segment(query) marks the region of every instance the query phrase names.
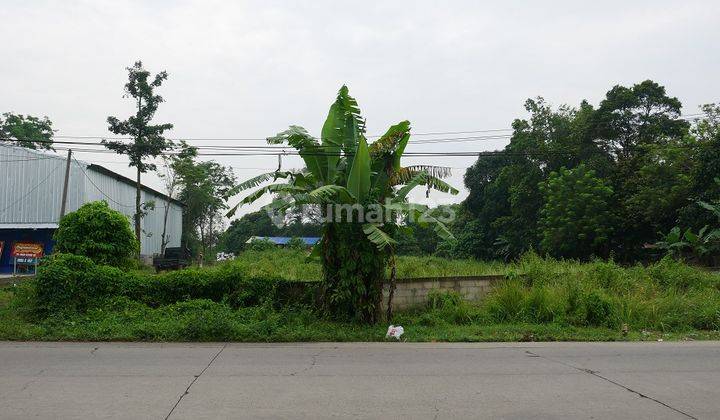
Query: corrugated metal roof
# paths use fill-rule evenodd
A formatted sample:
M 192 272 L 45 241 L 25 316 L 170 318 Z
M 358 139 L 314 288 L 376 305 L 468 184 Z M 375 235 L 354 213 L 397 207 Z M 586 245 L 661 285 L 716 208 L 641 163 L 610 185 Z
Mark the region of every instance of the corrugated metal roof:
M 0 144 L 0 225 L 21 225 L 25 228 L 44 228 L 49 225 L 56 225 L 59 217 L 66 161 L 65 157 L 6 144 Z M 67 211 L 71 212 L 88 202 L 102 200 L 107 201 L 110 206 L 124 214 L 131 220 L 134 213 L 135 193 L 135 181 L 100 166 L 73 161 L 70 172 L 67 205 Z M 177 200 L 168 200 L 167 196 L 147 186 L 142 186 L 142 202 L 156 201 L 156 208 L 148 213 L 142 220 L 143 237 L 141 239 L 141 253 L 148 255 L 159 252 L 162 232 L 165 207 L 169 206 L 167 233 L 170 239 L 168 246 L 179 246 L 182 227 L 182 206 Z
M 245 242 L 250 243 L 255 240 L 266 240 L 272 242 L 277 245 L 286 245 L 293 237 L 273 237 L 257 236 L 253 236 Z M 318 237 L 298 237 L 307 245 L 315 245 L 322 238 Z
M 56 223 L 0 223 L 0 229 L 56 229 L 59 225 Z

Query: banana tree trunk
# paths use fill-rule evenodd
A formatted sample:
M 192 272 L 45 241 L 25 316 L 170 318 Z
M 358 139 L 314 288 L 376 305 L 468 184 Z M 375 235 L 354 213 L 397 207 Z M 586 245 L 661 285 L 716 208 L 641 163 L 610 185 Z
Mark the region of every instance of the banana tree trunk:
M 359 223 L 330 223 L 325 226 L 323 240 L 323 269 L 324 279 L 322 300 L 325 312 L 338 319 L 353 320 L 371 324 L 378 322 L 382 315 L 382 292 L 386 277 L 386 270 L 389 260 L 387 251 L 381 251 L 368 240 Z

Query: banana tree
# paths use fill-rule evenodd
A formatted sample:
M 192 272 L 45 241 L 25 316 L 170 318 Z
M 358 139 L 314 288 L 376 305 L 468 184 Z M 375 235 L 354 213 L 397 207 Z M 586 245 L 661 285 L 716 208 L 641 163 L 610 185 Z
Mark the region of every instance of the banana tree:
M 301 127 L 294 126 L 266 140 L 271 144 L 287 144 L 297 150 L 306 165 L 302 171 L 278 171 L 266 173 L 250 179 L 237 186 L 238 191 L 257 188 L 227 214 L 230 218 L 238 207 L 255 201 L 266 194 L 273 194 L 276 199 L 267 208 L 276 211 L 283 211 L 295 206 L 315 206 L 320 208 L 323 216 L 323 237 L 310 254 L 321 259 L 323 270 L 323 287 L 322 302 L 324 311 L 338 318 L 351 318 L 371 323 L 378 321 L 381 313 L 383 288 L 390 272 L 389 296 L 387 304 L 387 317 L 392 316 L 392 296 L 394 288 L 394 249 L 396 242 L 393 238 L 397 230 L 405 228 L 397 222 L 409 216 L 421 224 L 432 224 L 436 233 L 443 239 L 452 239 L 452 234 L 443 223 L 427 212 L 427 206 L 408 203 L 407 198 L 412 189 L 420 186 L 457 195 L 457 190 L 441 179 L 451 174 L 448 168 L 433 166 L 401 166 L 401 158 L 410 139 L 410 122 L 404 121 L 390 127 L 385 134 L 371 144 L 366 139 L 365 122 L 355 99 L 349 95 L 347 87 L 343 86 L 331 106 L 318 140 Z

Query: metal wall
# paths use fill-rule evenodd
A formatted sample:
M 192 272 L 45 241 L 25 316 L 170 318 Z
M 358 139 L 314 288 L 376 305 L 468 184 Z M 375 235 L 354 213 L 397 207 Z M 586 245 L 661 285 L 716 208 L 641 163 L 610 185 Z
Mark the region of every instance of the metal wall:
M 14 146 L 0 145 L 0 229 L 4 225 L 57 223 L 59 218 L 65 168 L 65 158 Z M 74 211 L 85 203 L 98 200 L 105 200 L 113 208 L 128 216 L 131 220 L 134 213 L 135 187 L 117 177 L 112 177 L 89 168 L 87 164 L 73 160 L 70 173 L 67 206 L 67 212 Z M 143 219 L 143 234 L 141 240 L 141 254 L 150 255 L 160 252 L 164 211 L 169 202 L 164 197 L 147 190 L 142 191 L 142 202 L 155 201 L 155 209 L 149 212 Z M 167 226 L 169 246 L 179 246 L 182 226 L 182 207 L 175 202 L 171 202 Z

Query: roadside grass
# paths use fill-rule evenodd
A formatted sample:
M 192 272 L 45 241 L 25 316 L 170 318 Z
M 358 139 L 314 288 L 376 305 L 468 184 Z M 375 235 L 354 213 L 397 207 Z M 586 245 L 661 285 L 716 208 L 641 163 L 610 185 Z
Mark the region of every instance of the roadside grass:
M 507 278 L 495 287 L 481 302 L 466 302 L 453 291 L 432 291 L 426 304 L 396 313 L 393 319 L 385 324 L 371 326 L 327 320 L 313 308 L 311 293 L 297 293 L 296 281 L 318 279 L 320 266 L 306 262 L 303 252 L 275 250 L 268 252 L 246 253 L 236 260 L 210 268 L 182 270 L 157 276 L 89 265 L 79 257 L 59 257 L 45 264 L 37 280 L 0 290 L 0 339 L 11 340 L 184 341 L 286 342 L 291 341 L 384 341 L 387 324 L 404 325 L 406 341 L 588 341 L 720 339 L 720 275 L 668 260 L 648 266 L 621 267 L 612 262 L 599 261 L 587 263 L 546 259 L 530 253 L 513 264 L 504 264 L 411 257 L 401 259 L 406 278 L 439 275 L 502 274 Z
M 218 265 L 241 266 L 246 268 L 251 276 L 269 276 L 280 277 L 290 281 L 298 280 L 305 281 L 318 281 L 323 277 L 320 263 L 306 260 L 307 252 L 289 249 L 278 249 L 266 251 L 247 251 L 238 255 L 235 260 L 221 263 Z M 486 275 L 505 274 L 510 266 L 497 262 L 486 262 L 468 259 L 462 260 L 453 260 L 436 257 L 401 256 L 397 258 L 397 278 Z

